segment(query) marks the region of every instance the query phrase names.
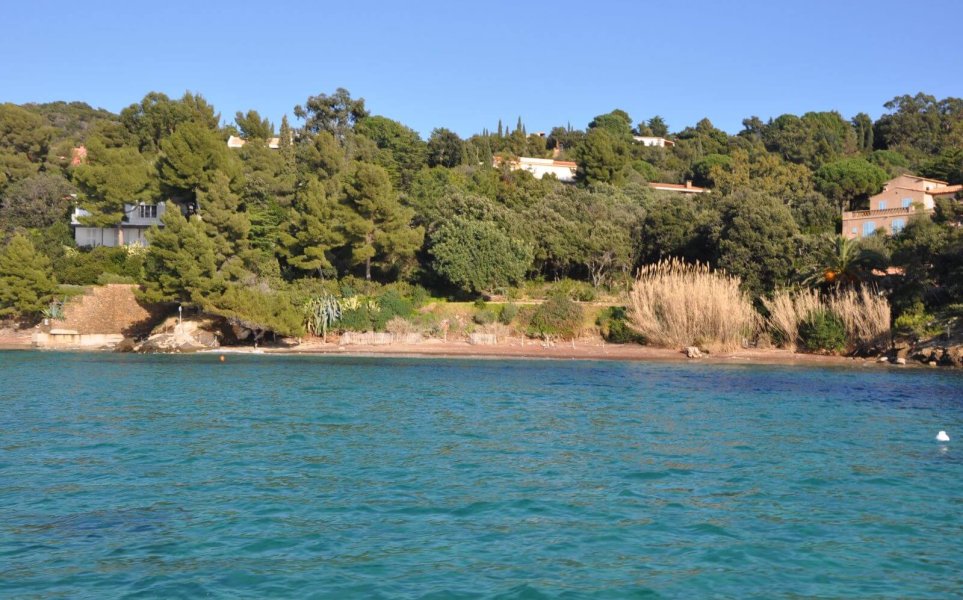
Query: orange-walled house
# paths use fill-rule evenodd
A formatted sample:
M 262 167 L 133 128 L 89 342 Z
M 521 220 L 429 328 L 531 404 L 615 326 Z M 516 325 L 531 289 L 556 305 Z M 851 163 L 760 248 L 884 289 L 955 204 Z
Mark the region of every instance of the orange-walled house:
M 947 182 L 910 175 L 902 175 L 887 182 L 882 192 L 870 198 L 870 210 L 844 211 L 842 217 L 842 234 L 849 239 L 855 239 L 871 235 L 880 228 L 888 234 L 898 233 L 908 222 L 911 216 L 918 213 L 931 214 L 934 210 L 936 197 L 953 195 L 963 189 L 961 185 L 949 186 Z

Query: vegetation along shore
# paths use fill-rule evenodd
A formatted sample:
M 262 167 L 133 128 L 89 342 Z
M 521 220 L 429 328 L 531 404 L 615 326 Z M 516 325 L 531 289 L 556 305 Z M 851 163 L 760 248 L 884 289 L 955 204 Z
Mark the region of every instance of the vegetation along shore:
M 734 136 L 704 120 L 673 130 L 656 114 L 637 121 L 620 109 L 597 115 L 583 130 L 563 125 L 546 132 L 529 132 L 520 118 L 465 138 L 444 127 L 424 138 L 398 121 L 371 113 L 364 100 L 342 89 L 309 97 L 276 127 L 253 110 L 225 119 L 200 95 L 189 92 L 177 100 L 153 91 L 118 115 L 80 103 L 0 104 L 0 348 L 77 348 L 180 353 L 234 347 L 269 351 L 645 359 L 853 364 L 914 362 L 963 367 L 963 99 L 908 94 L 891 99 L 879 119 L 830 111 L 780 116 L 765 122 L 750 115 Z

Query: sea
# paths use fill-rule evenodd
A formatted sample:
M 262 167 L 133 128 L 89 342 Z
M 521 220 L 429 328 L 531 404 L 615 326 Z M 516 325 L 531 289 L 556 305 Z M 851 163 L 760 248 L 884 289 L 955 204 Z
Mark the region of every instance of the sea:
M 557 598 L 950 598 L 963 596 L 963 373 L 935 368 L 751 366 L 686 363 L 245 355 L 142 355 L 0 351 L 0 598 L 275 598 L 534 599 Z M 938 431 L 947 431 L 950 442 L 936 441 Z

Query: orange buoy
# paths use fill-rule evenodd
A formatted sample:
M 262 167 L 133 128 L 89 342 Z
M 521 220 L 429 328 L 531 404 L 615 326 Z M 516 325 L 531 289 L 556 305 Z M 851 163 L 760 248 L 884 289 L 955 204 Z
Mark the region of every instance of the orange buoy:
M 225 362 L 225 357 L 224 355 L 220 355 L 219 359 L 220 361 L 221 362 Z

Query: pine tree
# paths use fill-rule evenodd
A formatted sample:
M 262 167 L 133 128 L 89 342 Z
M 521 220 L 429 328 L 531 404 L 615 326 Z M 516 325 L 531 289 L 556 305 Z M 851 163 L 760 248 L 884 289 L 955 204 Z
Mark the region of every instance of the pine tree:
M 251 223 L 247 211 L 243 210 L 241 198 L 230 189 L 230 183 L 227 176 L 218 172 L 212 175 L 212 180 L 206 187 L 197 192 L 198 210 L 208 236 L 212 240 L 217 264 L 219 268 L 229 259 L 236 256 L 242 256 L 249 247 L 249 238 Z
M 401 205 L 386 173 L 382 167 L 365 163 L 355 163 L 346 181 L 344 193 L 346 205 L 350 210 L 345 221 L 345 230 L 351 250 L 351 260 L 354 265 L 364 265 L 366 279 L 371 279 L 373 263 L 384 272 L 394 269 L 404 271 L 424 241 L 424 228 L 411 226 L 413 211 Z
M 204 224 L 196 216 L 189 221 L 176 209 L 166 211 L 162 219 L 165 226 L 161 228 L 152 228 L 147 234 L 149 245 L 144 267 L 146 285 L 142 296 L 150 302 L 181 302 L 202 305 L 224 289 L 223 281 L 217 272 L 214 244 L 206 233 Z
M 502 120 L 500 119 L 498 120 L 497 135 L 499 138 L 503 137 L 503 133 L 504 135 Z
M 340 231 L 340 206 L 325 194 L 324 187 L 317 179 L 311 178 L 300 191 L 290 212 L 289 219 L 279 237 L 280 245 L 278 249 L 280 255 L 287 259 L 288 264 L 300 270 L 315 272 L 321 277 L 333 269 L 330 255 L 331 251 L 345 244 L 344 234 Z
M 154 202 L 157 194 L 157 175 L 149 157 L 143 155 L 134 147 L 108 148 L 102 140 L 95 138 L 88 143 L 88 163 L 77 166 L 72 175 L 73 182 L 79 187 L 81 205 L 91 214 L 81 220 L 85 224 L 98 227 L 112 227 L 119 226 L 124 215 L 124 203 Z
M 23 318 L 38 317 L 42 310 L 48 306 L 53 297 L 56 287 L 49 259 L 37 251 L 30 239 L 24 235 L 19 233 L 14 235 L 0 254 L 0 316 L 11 316 Z
M 235 175 L 236 170 L 233 157 L 217 133 L 195 123 L 186 123 L 179 126 L 173 135 L 161 142 L 162 157 L 159 163 L 159 173 L 161 182 L 165 189 L 182 200 L 193 201 L 199 189 L 206 189 L 211 185 L 217 172 Z

